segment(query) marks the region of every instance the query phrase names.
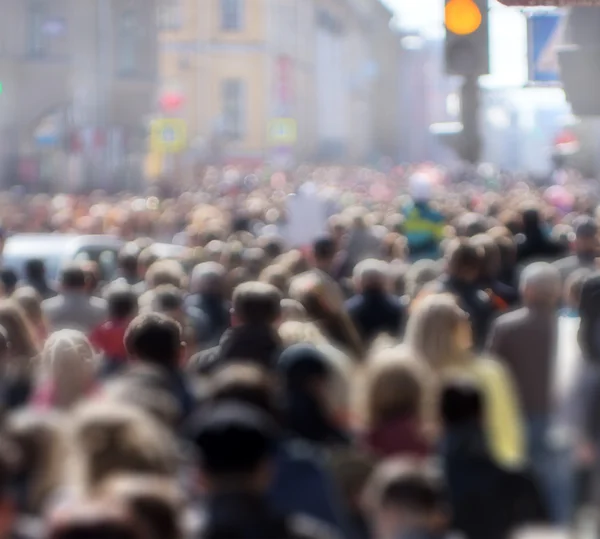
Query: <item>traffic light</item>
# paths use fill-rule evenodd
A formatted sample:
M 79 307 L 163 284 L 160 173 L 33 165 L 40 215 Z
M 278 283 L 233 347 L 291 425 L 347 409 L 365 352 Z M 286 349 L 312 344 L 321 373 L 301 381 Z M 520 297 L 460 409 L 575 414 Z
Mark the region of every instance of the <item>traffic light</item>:
M 489 74 L 489 31 L 488 0 L 446 0 L 445 17 L 446 34 L 445 49 L 445 56 L 446 72 L 452 75 L 475 76 Z

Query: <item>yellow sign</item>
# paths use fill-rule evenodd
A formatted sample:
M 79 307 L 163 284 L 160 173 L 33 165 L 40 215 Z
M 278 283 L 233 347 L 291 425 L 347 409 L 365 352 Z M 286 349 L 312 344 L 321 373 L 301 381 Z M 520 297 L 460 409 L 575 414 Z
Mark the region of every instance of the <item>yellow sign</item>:
M 181 119 L 174 118 L 168 119 L 154 119 L 151 124 L 151 151 L 159 154 L 170 153 L 178 153 L 185 149 L 187 141 L 187 127 L 185 121 Z
M 275 118 L 269 122 L 268 129 L 268 140 L 271 145 L 280 146 L 293 145 L 297 140 L 297 124 L 295 119 L 291 118 Z
M 146 156 L 144 165 L 145 173 L 145 177 L 150 180 L 154 180 L 160 177 L 162 173 L 163 169 L 163 155 L 156 153 L 148 153 Z

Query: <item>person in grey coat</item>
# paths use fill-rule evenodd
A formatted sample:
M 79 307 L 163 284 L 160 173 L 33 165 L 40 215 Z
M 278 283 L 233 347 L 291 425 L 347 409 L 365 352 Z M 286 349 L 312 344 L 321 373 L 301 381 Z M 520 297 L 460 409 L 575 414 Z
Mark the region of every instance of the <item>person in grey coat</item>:
M 60 295 L 46 300 L 42 304 L 42 309 L 52 331 L 63 329 L 78 329 L 87 335 L 96 327 L 105 321 L 107 317 L 107 305 L 104 299 L 90 296 L 86 291 L 86 279 L 84 270 L 78 264 L 70 264 L 63 269 L 59 280 L 60 284 Z

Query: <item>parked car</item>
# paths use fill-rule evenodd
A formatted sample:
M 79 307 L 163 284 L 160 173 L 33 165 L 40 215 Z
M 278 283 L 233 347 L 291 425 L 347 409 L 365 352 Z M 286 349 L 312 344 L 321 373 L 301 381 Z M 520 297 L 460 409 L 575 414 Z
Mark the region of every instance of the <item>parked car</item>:
M 25 263 L 29 260 L 35 258 L 44 260 L 46 268 L 46 273 L 49 280 L 56 281 L 63 266 L 73 261 L 95 261 L 99 267 L 102 281 L 109 281 L 115 276 L 117 269 L 118 253 L 124 243 L 116 236 L 104 235 L 36 234 L 17 234 L 7 239 L 2 256 L 2 266 L 14 270 L 19 278 L 23 278 Z

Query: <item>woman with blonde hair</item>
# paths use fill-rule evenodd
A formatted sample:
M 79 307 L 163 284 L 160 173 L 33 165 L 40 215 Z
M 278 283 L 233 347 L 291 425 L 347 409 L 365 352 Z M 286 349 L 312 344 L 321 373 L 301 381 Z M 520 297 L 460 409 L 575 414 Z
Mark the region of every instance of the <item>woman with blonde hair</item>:
M 76 486 L 92 494 L 106 480 L 118 474 L 139 474 L 173 478 L 176 474 L 179 456 L 174 438 L 163 425 L 140 409 L 122 402 L 104 400 L 84 404 L 73 413 L 72 440 L 73 452 L 71 458 L 73 476 Z
M 364 437 L 364 446 L 379 458 L 398 457 L 426 457 L 431 451 L 430 444 L 425 435 L 424 410 L 429 399 L 431 386 L 428 382 L 430 370 L 413 356 L 408 348 L 402 346 L 383 350 L 375 354 L 367 364 L 365 374 L 364 406 L 365 410 L 364 417 L 365 424 Z
M 525 452 L 524 437 L 521 414 L 511 376 L 501 363 L 487 357 L 475 357 L 473 353 L 473 335 L 468 315 L 459 307 L 454 297 L 448 294 L 435 294 L 426 297 L 417 304 L 408 321 L 405 337 L 405 342 L 431 369 L 440 385 L 450 377 L 463 374 L 473 376 L 482 389 L 485 405 L 485 416 L 487 436 L 492 456 L 499 465 L 509 468 L 519 468 L 524 464 Z
M 89 395 L 94 390 L 94 378 L 96 367 L 96 359 L 93 348 L 86 336 L 81 331 L 66 329 L 53 333 L 46 342 L 41 355 L 38 386 L 33 396 L 33 405 L 44 408 L 50 407 L 67 410 Z

